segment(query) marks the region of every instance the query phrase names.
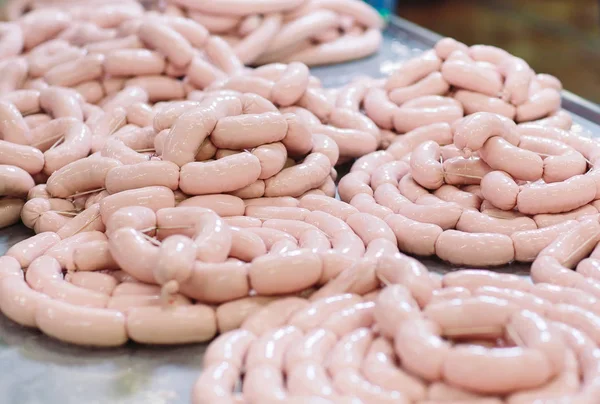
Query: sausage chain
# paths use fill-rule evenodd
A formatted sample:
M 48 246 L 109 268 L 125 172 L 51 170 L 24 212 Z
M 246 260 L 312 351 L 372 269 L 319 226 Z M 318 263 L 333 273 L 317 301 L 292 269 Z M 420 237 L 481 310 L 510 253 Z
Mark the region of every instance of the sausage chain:
M 443 286 L 432 293 L 428 302 L 422 303 L 414 297 L 414 290 L 404 282 L 395 281 L 401 271 L 397 268 L 384 274 L 394 279 L 380 291 L 363 297 L 349 293 L 306 299 L 291 297 L 272 302 L 251 314 L 238 329 L 219 336 L 207 349 L 204 359 L 204 371 L 196 383 L 192 394 L 193 402 L 234 402 L 253 403 L 274 401 L 328 403 L 422 403 L 445 402 L 508 403 L 559 402 L 594 403 L 598 393 L 598 300 L 575 289 L 542 283 L 533 285 L 521 277 L 484 271 L 464 270 L 445 275 L 442 279 Z M 241 393 L 235 393 L 235 386 L 243 373 Z
M 380 131 L 373 121 L 356 108 L 342 104 L 338 99 L 346 98 L 351 99 L 351 95 L 345 97 L 335 94 L 335 90 L 324 89 L 310 76 L 307 67 L 300 63 L 293 62 L 288 65 L 278 64 L 271 64 L 262 66 L 244 75 L 231 77 L 221 81 L 217 81 L 208 87 L 209 90 L 232 90 L 258 94 L 272 102 L 283 112 L 292 112 L 298 114 L 310 126 L 314 133 L 320 133 L 333 139 L 338 146 L 341 163 L 379 149 L 382 140 Z
M 530 123 L 517 125 L 509 119 L 493 113 L 479 112 L 463 118 L 452 125 L 442 122 L 421 127 L 398 137 L 386 151 L 375 152 L 358 159 L 351 170 L 339 183 L 339 196 L 362 212 L 374 214 L 385 221 L 395 231 L 401 251 L 424 256 L 433 254 L 456 265 L 483 266 L 503 265 L 515 261 L 532 262 L 541 250 L 560 234 L 576 224 L 575 220 L 581 220 L 598 212 L 596 208 L 598 175 L 595 165 L 600 147 L 597 141 L 558 128 Z
M 554 120 L 563 124 L 570 124 L 570 118 L 560 111 L 560 92 L 562 86 L 559 80 L 547 74 L 535 74 L 525 61 L 511 55 L 505 51 L 491 46 L 477 45 L 469 47 L 450 38 L 446 38 L 439 41 L 434 48 L 404 63 L 383 82 L 370 88 L 364 93 L 362 101 L 365 112 L 380 128 L 387 130 L 393 129 L 398 133 L 405 133 L 425 125 L 440 122 L 452 123 L 461 117 L 479 112 L 488 112 L 501 115 L 520 123 L 546 119 L 559 115 Z
M 387 246 L 381 246 L 381 238 L 373 239 L 371 217 L 354 211 L 350 206 L 325 196 L 309 195 L 298 201 L 292 198 L 253 200 L 244 209 L 246 213 L 222 218 L 210 209 L 194 206 L 175 206 L 174 195 L 168 188 L 152 187 L 140 189 L 152 195 L 140 199 L 126 191 L 108 197 L 90 207 L 87 218 L 75 217 L 57 232 L 44 232 L 14 245 L 2 259 L 0 308 L 5 315 L 22 325 L 36 326 L 49 335 L 76 344 L 109 346 L 120 345 L 130 338 L 143 343 L 180 343 L 206 341 L 212 338 L 218 329 L 222 332 L 238 327 L 243 318 L 243 308 L 281 296 L 300 293 L 315 286 L 327 283 L 316 295 L 342 288 L 357 293 L 364 294 L 377 288 L 374 260 Z M 148 321 L 159 317 L 171 322 L 176 327 L 166 334 L 156 333 Z M 348 265 L 352 264 L 355 278 L 348 284 L 347 275 L 339 276 Z M 69 328 L 51 319 L 56 315 L 70 316 Z M 320 210 L 308 210 L 323 204 L 346 221 Z M 392 232 L 386 228 L 386 243 L 395 247 Z M 432 288 L 426 269 L 419 266 L 427 286 Z M 90 322 L 102 328 L 102 332 L 89 328 Z M 305 207 L 291 207 L 292 202 Z M 127 325 L 128 318 L 137 325 Z M 138 314 L 128 316 L 132 310 Z
M 159 11 L 181 16 L 185 16 L 205 26 L 212 34 L 221 36 L 228 42 L 242 62 L 247 65 L 259 65 L 277 62 L 288 63 L 294 61 L 304 63 L 309 66 L 344 62 L 369 56 L 378 50 L 382 41 L 381 30 L 384 24 L 379 14 L 370 6 L 358 0 L 302 0 L 245 2 L 233 1 L 221 1 L 217 6 L 210 1 L 182 0 L 171 0 L 164 9 L 159 7 Z
M 132 2 L 125 5 L 110 4 L 100 8 L 100 13 L 106 16 L 105 21 L 87 21 L 60 10 L 40 10 L 27 14 L 19 20 L 6 24 L 10 34 L 3 37 L 3 42 L 13 44 L 19 41 L 21 46 L 1 46 L 5 51 L 0 69 L 3 73 L 0 89 L 4 93 L 23 88 L 41 89 L 50 85 L 75 88 L 90 103 L 104 103 L 116 92 L 127 86 L 135 86 L 144 88 L 152 102 L 175 99 L 184 99 L 187 93 L 194 89 L 202 89 L 213 81 L 242 70 L 243 66 L 232 50 L 221 38 L 211 36 L 205 28 L 191 20 L 144 11 L 138 3 Z M 95 13 L 87 5 L 84 11 Z M 131 8 L 136 11 L 129 13 L 124 11 Z

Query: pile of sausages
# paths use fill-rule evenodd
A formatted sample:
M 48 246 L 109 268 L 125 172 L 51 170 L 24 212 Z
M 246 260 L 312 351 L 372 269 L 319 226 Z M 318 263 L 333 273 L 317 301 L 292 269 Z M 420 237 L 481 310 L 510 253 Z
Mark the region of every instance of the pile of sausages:
M 151 344 L 178 344 L 208 341 L 221 334 L 207 349 L 204 370 L 193 391 L 194 402 L 437 403 L 441 402 L 530 403 L 543 396 L 549 402 L 593 403 L 600 394 L 600 207 L 599 142 L 572 130 L 571 116 L 560 108 L 560 82 L 552 76 L 537 74 L 522 60 L 494 47 L 465 45 L 447 37 L 385 79 L 358 77 L 342 88 L 324 89 L 306 65 L 333 63 L 371 54 L 379 47 L 381 20 L 366 4 L 352 0 L 223 1 L 177 0 L 168 3 L 51 1 L 30 0 L 11 3 L 10 21 L 0 27 L 0 229 L 20 221 L 37 234 L 11 247 L 0 260 L 0 311 L 14 321 L 71 344 L 118 347 L 129 340 Z M 473 267 L 506 265 L 514 261 L 532 262 L 531 280 L 485 270 L 460 270 L 439 276 L 405 253 L 418 256 L 435 255 L 452 264 Z M 349 174 L 337 178 L 340 164 L 355 160 Z M 241 393 L 234 390 L 242 377 Z
M 532 262 L 541 250 L 560 234 L 575 225 L 577 219 L 598 213 L 599 171 L 595 168 L 600 145 L 596 140 L 576 135 L 556 127 L 530 123 L 517 125 L 503 116 L 480 111 L 453 123 L 435 123 L 421 127 L 401 136 L 385 151 L 374 152 L 357 160 L 350 173 L 342 178 L 339 184 L 340 197 L 363 212 L 374 214 L 396 230 L 399 246 L 405 252 L 418 255 L 436 255 L 454 265 L 489 266 L 504 265 L 514 261 Z
M 403 64 L 381 85 L 363 87 L 362 92 L 365 113 L 384 129 L 394 128 L 398 133 L 405 133 L 424 125 L 437 122 L 453 122 L 459 117 L 479 112 L 488 112 L 504 116 L 519 123 L 532 121 L 560 114 L 560 92 L 562 86 L 559 80 L 547 74 L 536 74 L 525 61 L 495 47 L 482 45 L 467 46 L 449 37 L 439 41 L 433 49 Z
M 596 403 L 600 392 L 600 272 L 597 267 L 600 236 L 599 215 L 593 215 L 559 237 L 540 253 L 532 268 L 533 284 L 525 278 L 483 270 L 460 270 L 441 276 L 432 276 L 418 261 L 398 253 L 395 244 L 379 241 L 384 253 L 374 265 L 376 276 L 387 286 L 361 296 L 347 292 L 352 282 L 335 280 L 307 299 L 291 297 L 268 303 L 248 316 L 239 329 L 222 334 L 209 347 L 204 358 L 204 371 L 193 388 L 193 403 L 215 402 L 382 403 L 537 403 Z M 575 273 L 569 268 L 591 252 L 592 258 L 581 261 Z M 242 393 L 234 392 L 243 373 Z
M 87 5 L 83 10 L 96 17 L 90 21 L 73 12 L 44 9 L 27 14 L 17 21 L 3 24 L 5 33 L 2 40 L 0 93 L 5 94 L 21 89 L 41 89 L 51 86 L 70 87 L 80 93 L 88 103 L 103 104 L 122 88 L 134 86 L 144 88 L 148 93 L 150 102 L 185 99 L 187 93 L 196 89 L 202 89 L 213 81 L 241 71 L 243 66 L 230 48 L 221 38 L 211 36 L 205 28 L 191 20 L 144 11 L 137 2 L 124 5 L 109 4 L 92 10 Z
M 175 15 L 186 16 L 204 26 L 213 34 L 221 36 L 230 44 L 241 61 L 247 65 L 260 65 L 268 63 L 298 61 L 310 66 L 344 62 L 365 57 L 377 52 L 382 41 L 381 30 L 383 26 L 383 21 L 378 12 L 361 0 L 327 0 L 243 1 L 232 0 L 220 1 L 216 4 L 209 0 L 168 0 L 162 11 Z

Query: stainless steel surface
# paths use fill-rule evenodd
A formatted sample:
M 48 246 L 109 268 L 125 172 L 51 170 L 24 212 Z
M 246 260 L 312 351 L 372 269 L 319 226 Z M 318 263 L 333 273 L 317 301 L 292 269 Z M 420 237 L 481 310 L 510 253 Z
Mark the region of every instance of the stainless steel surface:
M 192 386 L 201 370 L 201 360 L 205 348 L 204 344 L 174 347 L 151 347 L 132 344 L 116 349 L 93 349 L 74 347 L 54 340 L 38 332 L 20 327 L 0 314 L 0 403 L 17 404 L 59 403 L 64 404 L 106 404 L 110 403 L 145 404 L 188 403 Z M 376 55 L 367 59 L 335 66 L 315 68 L 313 72 L 321 78 L 326 86 L 342 85 L 357 75 L 385 76 L 400 62 L 417 54 L 434 43 L 438 37 L 430 32 L 401 19 L 394 19 L 385 33 L 385 40 L 381 51 Z M 598 124 L 577 117 L 578 128 L 583 132 L 587 130 L 600 133 L 600 115 L 593 107 L 565 93 L 565 106 L 572 111 L 584 115 Z M 20 224 L 0 231 L 0 256 L 11 246 L 33 233 Z M 452 268 L 434 259 L 425 259 L 425 265 L 437 272 L 446 272 Z M 525 264 L 498 268 L 502 271 L 526 274 L 528 268 Z

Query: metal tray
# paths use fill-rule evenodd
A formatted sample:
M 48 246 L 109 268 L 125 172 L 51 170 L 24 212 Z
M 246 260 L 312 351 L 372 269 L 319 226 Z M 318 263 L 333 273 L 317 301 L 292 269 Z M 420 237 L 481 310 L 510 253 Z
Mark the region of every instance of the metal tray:
M 19 326 L 0 314 L 0 403 L 17 404 L 59 403 L 64 404 L 138 404 L 189 403 L 192 385 L 200 373 L 205 344 L 170 347 L 149 347 L 131 343 L 118 349 L 94 349 L 71 346 L 49 338 L 39 332 Z M 378 54 L 366 59 L 339 65 L 314 68 L 313 73 L 321 78 L 325 86 L 337 86 L 345 84 L 353 77 L 361 75 L 385 76 L 401 62 L 432 46 L 440 37 L 433 33 L 400 18 L 393 17 L 384 34 L 384 42 L 381 50 Z M 600 134 L 600 107 L 565 91 L 563 98 L 563 106 L 576 115 L 577 128 L 583 132 Z M 0 255 L 17 242 L 31 236 L 32 232 L 20 224 L 0 231 Z M 434 259 L 427 259 L 423 262 L 436 272 L 446 272 L 452 268 Z M 528 268 L 524 265 L 515 265 L 497 269 L 506 272 L 526 274 Z

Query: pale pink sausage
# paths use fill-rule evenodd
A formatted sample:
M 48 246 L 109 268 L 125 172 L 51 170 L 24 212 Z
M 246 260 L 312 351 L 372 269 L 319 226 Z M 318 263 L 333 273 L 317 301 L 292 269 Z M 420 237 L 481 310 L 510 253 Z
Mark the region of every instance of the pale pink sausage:
M 513 122 L 499 115 L 484 112 L 480 112 L 469 116 L 459 121 L 453 126 L 454 144 L 460 149 L 467 149 L 471 151 L 477 151 L 491 138 L 497 136 L 502 137 L 511 144 L 518 145 L 519 141 L 519 135 Z
M 5 256 L 13 258 L 18 261 L 20 268 L 27 268 L 31 262 L 43 254 L 50 248 L 57 244 L 61 239 L 56 233 L 48 232 L 41 233 L 15 244 L 6 251 Z
M 324 363 L 331 350 L 337 342 L 337 337 L 333 332 L 320 328 L 316 328 L 306 334 L 298 344 L 290 347 L 285 354 L 284 363 L 285 369 L 289 372 L 299 365 L 306 362 L 311 363 L 315 362 L 320 364 Z
M 296 311 L 309 305 L 307 300 L 295 297 L 288 297 L 271 303 L 265 307 L 248 317 L 242 324 L 242 329 L 248 330 L 256 335 L 262 335 L 269 330 L 285 325 L 289 317 Z
M 178 188 L 179 178 L 179 167 L 173 163 L 166 161 L 149 161 L 131 165 L 125 165 L 113 168 L 107 172 L 105 183 L 105 188 L 109 193 L 114 194 L 126 190 L 151 186 L 164 186 L 174 190 Z
M 445 361 L 451 350 L 449 344 L 439 337 L 440 329 L 435 323 L 425 319 L 415 318 L 404 322 L 400 324 L 395 334 L 394 343 L 394 347 L 397 354 L 404 367 L 412 373 L 430 381 L 438 380 L 441 378 Z
M 31 175 L 39 173 L 42 169 L 44 165 L 44 156 L 38 149 L 28 146 L 16 144 L 0 140 L 0 164 L 16 166 L 26 171 Z
M 192 404 L 200 404 L 206 402 L 217 403 L 229 401 L 233 399 L 233 391 L 240 375 L 240 368 L 228 362 L 218 362 L 204 367 L 202 374 L 195 383 L 192 392 Z
M 378 146 L 378 139 L 371 133 L 362 130 L 350 128 L 349 129 L 336 127 L 329 125 L 324 125 L 319 129 L 323 134 L 331 138 L 338 145 L 341 157 L 359 157 L 376 150 Z
M 300 207 L 311 211 L 316 210 L 323 211 L 345 221 L 351 214 L 358 213 L 358 210 L 349 204 L 324 196 L 314 195 L 307 195 L 300 199 Z
M 24 170 L 18 167 L 9 165 L 0 165 L 0 178 L 2 178 L 2 185 L 0 185 L 0 195 L 7 196 L 24 197 L 35 184 L 32 177 Z
M 481 198 L 475 194 L 460 189 L 454 186 L 446 184 L 436 190 L 433 195 L 447 202 L 452 202 L 456 203 L 465 209 L 469 209 L 470 208 L 474 209 L 479 210 L 481 203 Z M 400 188 L 402 193 L 402 188 Z
M 256 335 L 244 329 L 239 329 L 224 333 L 219 336 L 208 346 L 203 359 L 203 364 L 207 367 L 225 362 L 229 363 L 241 370 L 247 350 L 252 342 L 256 339 Z
M 328 157 L 333 167 L 338 162 L 340 153 L 338 145 L 329 137 L 325 135 L 317 133 L 312 134 L 312 144 L 313 142 L 312 152 L 315 153 L 316 152 L 324 154 Z
M 188 198 L 178 204 L 178 207 L 200 207 L 212 210 L 220 216 L 225 217 L 243 215 L 245 210 L 244 202 L 241 198 L 231 195 L 201 195 Z
M 96 272 L 76 272 L 69 275 L 67 280 L 74 285 L 103 294 L 110 295 L 116 286 L 117 282 L 116 278 L 108 274 Z
M 289 154 L 295 156 L 304 155 L 311 151 L 312 147 L 312 139 L 311 130 L 306 122 L 297 114 L 286 113 L 285 116 L 288 126 L 286 137 L 281 141 L 286 147 Z
M 189 64 L 193 57 L 193 49 L 188 41 L 182 35 L 172 28 L 165 25 L 149 21 L 144 23 L 140 26 L 138 34 L 141 40 L 167 57 L 168 60 L 176 66 L 185 66 Z
M 544 170 L 544 164 L 542 158 L 537 154 L 525 149 L 518 148 L 499 136 L 494 136 L 487 140 L 483 146 L 479 151 L 480 156 L 488 165 L 497 170 L 501 170 L 506 172 L 517 180 L 534 181 L 541 178 Z
M 519 217 L 511 219 L 496 218 L 474 210 L 465 210 L 456 225 L 456 230 L 472 233 L 496 233 L 503 234 L 510 236 L 514 233 L 520 231 L 527 231 L 537 229 L 536 223 L 530 217 Z
M 255 340 L 249 348 L 245 363 L 246 369 L 250 370 L 255 367 L 263 365 L 270 365 L 280 369 L 283 367 L 284 355 L 287 347 L 298 342 L 302 337 L 302 331 L 293 326 L 285 326 L 273 329 L 266 332 Z
M 458 265 L 481 266 L 487 266 L 504 265 L 514 260 L 515 253 L 513 243 L 510 237 L 502 234 L 486 233 L 469 233 L 453 230 L 445 230 L 438 238 L 435 244 L 436 254 L 442 259 Z M 463 252 L 468 250 L 470 252 L 468 255 Z
M 526 310 L 544 315 L 551 305 L 550 301 L 537 296 L 533 293 L 525 292 L 508 288 L 497 287 L 493 286 L 481 286 L 473 291 L 474 296 L 491 296 L 511 302 L 519 306 L 522 310 Z
M 311 303 L 311 305 L 294 313 L 289 320 L 287 324 L 295 326 L 306 332 L 317 327 L 318 324 L 324 320 L 330 315 L 345 308 L 350 307 L 354 304 L 362 300 L 359 296 L 351 294 L 341 294 L 333 296 L 319 299 Z
M 148 187 L 124 191 L 109 196 L 103 199 L 100 203 L 100 211 L 103 222 L 107 222 L 110 216 L 119 209 L 126 206 L 145 206 L 150 208 L 155 211 L 164 208 L 174 207 L 175 204 L 173 191 L 165 187 L 158 186 L 154 187 Z
M 284 167 L 287 157 L 287 151 L 285 147 L 281 142 L 261 145 L 255 148 L 251 153 L 259 159 L 261 166 L 261 173 L 258 179 L 267 179 L 279 173 Z
M 318 326 L 320 327 L 332 331 L 341 337 L 360 327 L 370 327 L 374 321 L 373 314 L 375 307 L 375 302 L 361 302 L 341 311 L 334 313 L 322 323 Z
M 466 159 L 462 157 L 454 157 L 444 161 L 443 167 L 445 174 L 445 183 L 452 185 L 475 185 L 480 184 L 482 178 L 487 174 L 494 170 L 479 157 L 473 157 Z
M 148 234 L 153 236 L 155 233 L 154 229 L 156 226 L 156 214 L 152 209 L 142 206 L 129 206 L 118 209 L 115 213 L 114 212 L 106 222 L 106 235 L 109 237 L 115 230 L 125 227 L 130 227 L 139 231 L 148 230 Z
M 211 140 L 218 148 L 240 149 L 256 147 L 260 145 L 280 141 L 286 136 L 287 130 L 287 123 L 283 114 L 272 112 L 267 112 L 260 114 L 251 114 L 236 116 L 226 117 L 219 119 L 215 128 L 211 134 Z
M 369 349 L 362 366 L 362 371 L 366 379 L 372 383 L 386 389 L 400 391 L 410 400 L 417 400 L 424 399 L 426 395 L 426 389 L 424 383 L 417 378 L 396 367 L 395 362 L 393 346 L 385 338 L 379 337 L 373 341 Z
M 274 196 L 300 196 L 305 192 L 320 186 L 330 173 L 331 168 L 331 164 L 329 160 L 324 154 L 318 153 L 312 153 L 300 164 L 283 170 L 278 174 L 266 180 L 265 196 L 271 197 Z
M 518 306 L 508 301 L 488 296 L 478 296 L 463 299 L 443 300 L 434 304 L 430 304 L 424 309 L 423 314 L 427 319 L 432 321 L 440 327 L 440 331 L 442 335 L 452 336 L 456 333 L 461 336 L 476 336 L 480 335 L 485 338 L 495 338 L 502 337 L 504 333 L 503 327 L 509 320 L 513 314 L 519 310 Z M 485 315 L 479 315 L 480 312 L 485 312 Z
M 181 168 L 180 179 L 180 187 L 183 192 L 192 195 L 199 195 L 213 193 L 218 193 L 232 191 L 242 188 L 256 181 L 260 175 L 261 169 L 260 162 L 257 157 L 249 153 L 239 153 L 216 161 L 203 163 L 197 162 L 188 163 Z
M 45 334 L 64 341 L 80 345 L 101 346 L 118 346 L 124 344 L 127 340 L 127 336 L 124 315 L 118 311 L 77 306 L 67 303 L 49 299 L 39 303 L 35 315 L 36 324 Z M 94 327 L 90 327 L 90 323 L 94 324 Z
M 450 351 L 444 364 L 444 378 L 449 382 L 457 386 L 482 393 L 490 393 L 501 394 L 509 392 L 516 388 L 522 389 L 536 387 L 547 381 L 552 375 L 549 361 L 540 351 L 529 348 L 493 348 L 489 349 L 475 346 L 456 347 Z M 475 363 L 485 368 L 487 372 L 472 372 L 475 368 L 470 365 Z M 515 367 L 516 363 L 520 362 L 521 366 Z M 536 369 L 535 373 L 530 371 Z
M 546 88 L 534 94 L 524 103 L 517 107 L 516 121 L 519 122 L 531 121 L 537 119 L 543 118 L 551 113 L 559 110 L 561 105 L 561 99 L 560 94 L 556 89 Z
M 443 229 L 436 224 L 422 223 L 406 217 L 400 214 L 394 214 L 386 217 L 385 220 L 395 234 L 400 248 L 408 253 L 426 256 L 435 255 L 435 244 Z
M 28 269 L 26 276 L 26 280 L 32 289 L 45 294 L 53 299 L 79 306 L 99 308 L 105 308 L 109 297 L 105 294 L 82 288 L 67 282 L 63 278 L 62 271 L 59 261 L 50 256 L 41 256 L 33 261 Z
M 366 246 L 372 241 L 379 238 L 384 238 L 396 244 L 396 238 L 393 232 L 387 224 L 381 219 L 367 213 L 355 213 L 347 218 L 346 221 L 351 228 L 363 241 Z
M 455 51 L 461 51 L 466 53 L 470 50 L 465 44 L 456 40 L 452 38 L 447 37 L 442 39 L 437 42 L 434 48 L 436 53 L 439 58 L 443 59 L 447 59 L 450 54 Z
M 288 400 L 287 392 L 284 388 L 284 384 L 283 377 L 278 367 L 270 364 L 260 365 L 250 369 L 245 376 L 245 381 L 242 388 L 243 389 L 244 399 L 253 402 L 274 402 Z
M 442 64 L 441 71 L 444 79 L 451 85 L 491 96 L 497 96 L 502 89 L 502 81 L 499 73 L 493 70 L 481 67 L 471 63 L 468 63 L 458 60 L 447 61 Z
M 49 193 L 54 196 L 64 198 L 69 197 L 79 192 L 84 192 L 104 187 L 106 175 L 109 170 L 121 164 L 116 160 L 102 157 L 100 158 L 89 158 L 78 160 L 67 165 L 52 174 L 48 180 L 47 184 Z
M 372 332 L 369 328 L 363 327 L 355 330 L 339 339 L 337 343 L 332 350 L 328 359 L 328 369 L 330 374 L 334 377 L 344 369 L 351 368 L 358 370 L 365 354 L 374 337 Z
M 229 252 L 230 257 L 239 259 L 245 262 L 249 262 L 258 257 L 267 253 L 266 246 L 260 237 L 254 233 L 246 230 L 235 227 L 230 228 L 232 240 L 231 250 Z
M 421 314 L 419 307 L 407 288 L 399 284 L 395 284 L 386 287 L 382 290 L 377 299 L 377 305 L 374 314 L 375 319 L 382 335 L 389 337 L 393 337 L 397 327 L 404 321 L 408 319 L 417 317 Z
M 395 213 L 402 215 L 411 219 L 426 223 L 436 224 L 444 229 L 454 228 L 462 213 L 462 209 L 457 204 L 440 201 L 439 203 L 423 205 L 413 203 L 402 195 L 396 187 L 390 184 L 384 184 L 375 191 L 375 200 L 379 203 L 391 209 Z M 445 214 L 439 215 L 441 209 Z
M 373 197 L 368 194 L 361 193 L 353 197 L 350 202 L 350 205 L 354 207 L 359 211 L 363 213 L 366 213 L 381 219 L 386 219 L 387 215 L 388 216 L 394 213 L 390 208 L 378 204 Z
M 98 54 L 90 54 L 83 57 L 57 65 L 49 70 L 44 75 L 44 79 L 50 86 L 72 87 L 85 82 L 101 78 L 103 74 L 104 55 Z
M 92 271 L 114 269 L 119 269 L 109 250 L 108 242 L 103 240 L 98 240 L 85 243 L 75 248 L 73 255 L 73 261 L 75 269 L 79 271 Z
M 415 299 L 421 307 L 425 306 L 431 299 L 434 287 L 429 272 L 425 266 L 417 260 L 400 253 L 382 255 L 378 260 L 376 271 L 377 278 L 386 284 L 401 284 L 408 288 Z
M 444 275 L 443 282 L 444 287 L 463 287 L 471 291 L 484 286 L 492 286 L 502 288 L 528 291 L 531 286 L 530 282 L 523 278 L 513 274 L 504 274 L 486 270 L 462 270 Z
M 410 166 L 402 161 L 395 161 L 384 164 L 373 171 L 370 180 L 370 185 L 373 191 L 375 190 L 380 186 L 387 183 L 397 186 L 399 181 L 400 181 L 406 177 L 410 170 Z
M 260 228 L 260 226 L 247 228 L 249 231 L 258 235 L 262 239 L 268 251 L 275 243 L 283 240 L 287 240 L 291 242 L 296 243 L 296 239 L 291 235 L 286 232 L 282 231 L 272 228 Z M 258 224 L 260 225 L 263 223 L 258 219 L 260 223 Z M 310 229 L 306 231 L 311 231 Z
M 165 310 L 161 307 L 140 307 L 130 309 L 127 314 L 127 332 L 130 338 L 137 342 L 155 344 L 176 344 L 207 341 L 213 338 L 217 331 L 215 310 L 211 307 L 199 304 L 180 306 L 173 307 L 169 310 Z
M 505 116 L 510 119 L 514 119 L 516 112 L 516 108 L 512 105 L 498 98 L 475 92 L 463 90 L 458 90 L 454 96 L 454 98 L 461 102 L 465 111 L 465 114 L 471 114 L 479 112 L 487 112 Z
M 249 287 L 248 274 L 249 264 L 236 260 L 225 261 L 227 262 L 215 263 L 206 263 L 197 261 L 194 266 L 190 278 L 180 285 L 180 290 L 182 294 L 206 303 L 221 303 L 242 298 L 248 295 L 249 291 Z
M 440 147 L 435 141 L 427 141 L 419 145 L 412 151 L 410 160 L 411 174 L 414 180 L 422 186 L 428 189 L 437 189 L 443 184 L 444 180 L 443 166 L 440 160 Z
M 357 369 L 347 368 L 337 373 L 334 377 L 334 386 L 345 394 L 355 396 L 366 402 L 375 403 L 396 403 L 407 404 L 409 402 L 405 395 L 400 391 L 384 389 L 377 385 L 372 383 L 365 379 Z
M 245 212 L 246 216 L 258 218 L 262 220 L 275 219 L 300 220 L 300 221 L 304 220 L 309 212 L 309 210 L 301 208 L 293 207 L 258 206 L 247 206 Z
M 70 220 L 58 229 L 56 233 L 62 238 L 64 239 L 78 233 L 85 232 L 96 231 L 105 232 L 105 227 L 100 216 L 100 208 L 99 204 L 94 204 L 80 212 Z
M 385 90 L 390 90 L 396 88 L 408 86 L 422 79 L 431 73 L 439 70 L 442 65 L 440 58 L 432 51 L 427 51 L 421 55 L 408 61 L 401 65 L 399 69 L 392 74 L 386 83 Z
M 338 185 L 338 190 L 341 200 L 345 202 L 349 202 L 354 196 L 360 193 L 366 193 L 372 196 L 374 192 L 368 184 L 370 179 L 368 174 L 364 172 L 358 171 L 356 172 L 352 172 L 342 177 Z
M 251 285 L 258 293 L 267 295 L 297 292 L 313 285 L 320 279 L 322 272 L 322 262 L 318 255 L 307 250 L 298 250 L 280 255 L 267 255 L 257 258 L 253 261 L 249 270 L 249 276 Z
M 536 313 L 525 310 L 514 313 L 511 317 L 508 327 L 512 327 L 523 341 L 528 348 L 537 349 L 543 352 L 549 360 L 555 374 L 559 374 L 563 369 L 565 365 L 566 355 L 565 343 L 561 334 L 551 329 L 546 320 Z
M 151 283 L 155 282 L 153 273 L 153 269 L 158 258 L 158 248 L 145 238 L 142 234 L 132 228 L 124 227 L 114 231 L 109 239 L 109 249 L 114 259 L 124 271 L 141 281 Z M 132 254 L 136 255 L 134 258 Z
M 540 256 L 550 256 L 555 258 L 563 265 L 568 268 L 574 267 L 577 263 L 591 252 L 600 239 L 600 225 L 597 217 L 590 216 L 589 219 L 583 220 L 575 227 L 566 232 L 561 234 L 549 245 L 540 254 Z
M 525 262 L 532 262 L 544 248 L 545 248 L 557 237 L 561 234 L 575 227 L 578 223 L 573 220 L 567 220 L 567 221 L 535 230 L 531 230 L 519 231 L 511 234 L 511 238 L 515 247 L 515 260 Z
M 232 238 L 230 229 L 218 215 L 211 211 L 201 208 L 193 207 L 163 208 L 157 211 L 157 222 L 159 238 L 163 238 L 173 234 L 181 234 L 194 238 L 197 258 L 205 262 L 223 262 L 227 257 L 231 249 Z M 161 227 L 164 228 L 161 232 Z
M 502 171 L 492 171 L 484 176 L 481 181 L 481 192 L 484 198 L 498 208 L 504 210 L 513 210 L 517 202 L 517 197 L 520 191 L 518 185 L 510 175 Z
M 417 204 L 422 205 L 428 205 L 435 204 L 444 203 L 444 201 L 433 194 L 429 193 L 426 189 L 422 187 L 413 179 L 411 173 L 402 178 L 398 184 L 398 188 L 401 194 L 411 201 Z
M 590 202 L 594 199 L 596 192 L 594 180 L 585 175 L 578 175 L 562 182 L 546 184 L 532 184 L 523 186 L 517 198 L 517 207 L 520 212 L 527 214 L 554 213 L 558 213 L 570 211 L 580 207 Z
M 390 101 L 385 90 L 377 87 L 371 87 L 365 96 L 364 103 L 364 108 L 367 116 L 373 120 L 377 125 L 383 129 L 391 129 L 394 127 L 393 118 L 395 112 L 398 107 Z
M 393 102 L 399 105 L 411 99 L 429 95 L 443 95 L 450 89 L 448 84 L 439 72 L 433 72 L 416 83 L 405 87 L 392 89 L 389 94 L 389 99 Z
M 185 98 L 185 90 L 182 82 L 173 78 L 159 75 L 154 75 L 152 76 L 142 76 L 127 80 L 124 85 L 127 87 L 136 87 L 144 89 L 148 95 L 149 101 L 154 102 L 168 100 L 175 100 Z
M 390 162 L 394 161 L 394 156 L 389 153 L 385 151 L 377 151 L 361 157 L 356 160 L 352 166 L 351 171 L 363 171 L 368 173 L 372 175 L 376 169 Z
M 132 49 L 116 49 L 111 51 L 106 54 L 106 58 L 104 62 L 104 67 L 106 74 L 113 76 L 136 76 L 161 74 L 165 68 L 165 58 L 157 52 L 150 51 L 145 49 Z

